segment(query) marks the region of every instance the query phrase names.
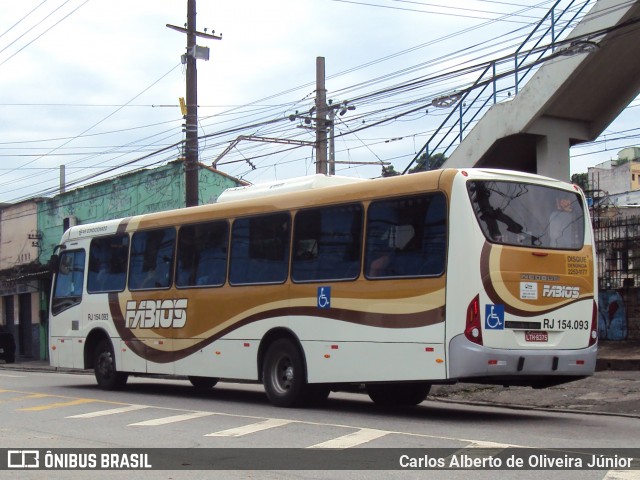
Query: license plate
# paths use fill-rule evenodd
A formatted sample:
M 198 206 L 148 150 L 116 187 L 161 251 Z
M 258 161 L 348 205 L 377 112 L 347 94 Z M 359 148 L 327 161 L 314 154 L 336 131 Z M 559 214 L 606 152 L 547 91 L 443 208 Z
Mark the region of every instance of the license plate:
M 548 332 L 544 331 L 525 331 L 525 341 L 530 342 L 548 342 Z

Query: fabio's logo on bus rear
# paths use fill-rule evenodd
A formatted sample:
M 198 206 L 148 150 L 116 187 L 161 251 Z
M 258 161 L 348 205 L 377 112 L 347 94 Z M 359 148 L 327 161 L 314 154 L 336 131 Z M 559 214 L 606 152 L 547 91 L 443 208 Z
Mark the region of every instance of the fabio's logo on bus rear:
M 575 299 L 579 298 L 580 292 L 580 287 L 565 286 L 555 285 L 543 285 L 543 297 L 562 298 L 571 299 Z
M 176 300 L 143 300 L 139 302 L 131 301 L 127 301 L 126 318 L 126 324 L 127 328 L 182 328 L 186 324 L 187 318 L 187 311 L 188 299 L 178 299 Z

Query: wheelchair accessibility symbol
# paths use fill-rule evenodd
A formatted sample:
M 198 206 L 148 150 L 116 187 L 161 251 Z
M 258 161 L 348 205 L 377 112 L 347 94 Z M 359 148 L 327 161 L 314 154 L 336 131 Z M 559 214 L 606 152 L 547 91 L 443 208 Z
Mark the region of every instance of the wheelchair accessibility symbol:
M 504 305 L 498 305 L 487 304 L 485 307 L 485 329 L 490 330 L 504 330 Z
M 317 307 L 321 309 L 329 309 L 331 302 L 331 287 L 326 286 L 322 287 L 318 287 L 317 294 Z

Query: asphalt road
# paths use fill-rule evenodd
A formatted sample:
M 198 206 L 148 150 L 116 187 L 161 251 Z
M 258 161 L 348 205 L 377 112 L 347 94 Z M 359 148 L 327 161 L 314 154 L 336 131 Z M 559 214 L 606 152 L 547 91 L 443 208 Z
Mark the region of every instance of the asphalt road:
M 582 448 L 612 448 L 639 447 L 640 419 L 626 416 L 508 408 L 465 403 L 446 402 L 441 399 L 429 400 L 415 408 L 388 410 L 378 408 L 365 395 L 335 393 L 321 409 L 278 409 L 269 404 L 260 386 L 252 385 L 221 384 L 210 392 L 198 393 L 185 381 L 132 378 L 127 389 L 121 392 L 106 392 L 98 389 L 91 375 L 4 369 L 0 371 L 0 448 L 124 448 L 133 452 L 142 448 L 239 448 L 290 448 L 293 456 L 302 449 L 349 451 L 353 449 L 398 449 L 407 451 L 449 448 L 456 452 L 465 452 L 482 447 L 501 453 L 515 447 L 556 448 L 568 453 Z M 247 469 L 219 472 L 204 471 L 90 472 L 92 478 L 322 478 L 425 478 L 468 479 L 469 470 L 389 471 L 346 470 L 335 472 L 329 460 L 325 469 L 264 471 L 248 462 Z M 509 471 L 473 470 L 473 478 L 552 478 L 587 479 L 640 478 L 639 471 L 611 468 L 596 470 L 538 470 Z M 3 472 L 3 478 L 86 478 L 88 471 L 41 472 Z M 299 459 L 291 457 L 291 467 L 295 468 Z

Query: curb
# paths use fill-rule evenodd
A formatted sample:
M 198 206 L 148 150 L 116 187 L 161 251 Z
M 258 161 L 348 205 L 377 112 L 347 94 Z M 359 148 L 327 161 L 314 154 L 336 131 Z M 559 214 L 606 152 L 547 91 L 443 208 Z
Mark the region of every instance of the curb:
M 596 371 L 614 370 L 619 371 L 635 371 L 640 370 L 640 360 L 636 359 L 621 359 L 605 358 L 601 358 L 596 360 Z
M 640 419 L 640 414 L 634 414 L 588 410 L 582 410 L 573 408 L 567 409 L 556 407 L 542 407 L 529 405 L 515 404 L 494 403 L 482 401 L 465 400 L 451 399 L 439 397 L 427 397 L 427 401 L 438 402 L 452 404 L 469 405 L 485 407 L 493 407 L 516 410 L 523 411 L 523 410 L 534 411 L 588 415 L 623 417 Z

